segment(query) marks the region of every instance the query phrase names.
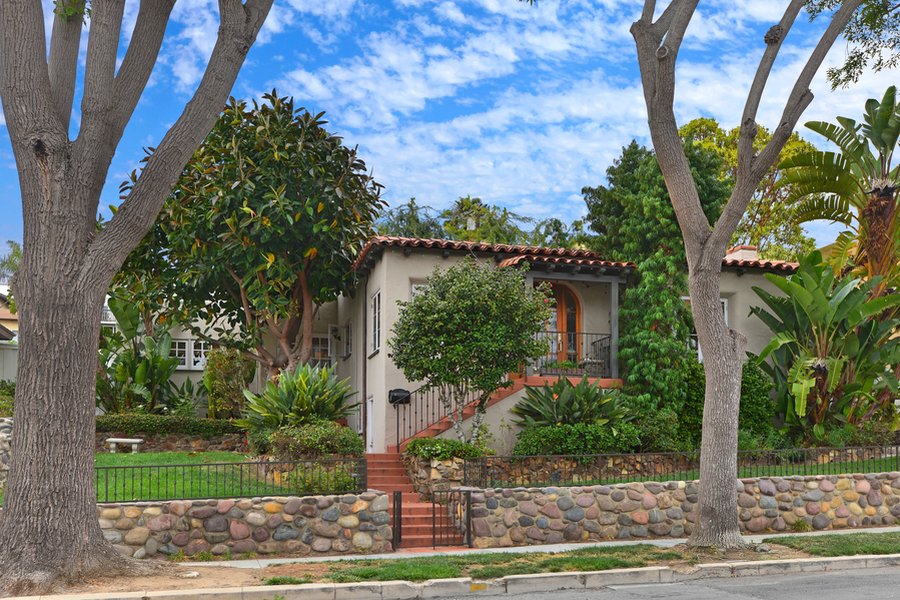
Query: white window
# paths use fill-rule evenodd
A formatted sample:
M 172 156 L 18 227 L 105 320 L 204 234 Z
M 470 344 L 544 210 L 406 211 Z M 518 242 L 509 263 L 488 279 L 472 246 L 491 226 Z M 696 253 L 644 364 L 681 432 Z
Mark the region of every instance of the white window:
M 172 345 L 170 353 L 170 357 L 177 357 L 179 361 L 177 368 L 180 370 L 193 370 L 202 371 L 205 366 L 207 358 L 211 345 L 209 342 L 198 340 L 191 340 L 177 339 L 172 341 Z
M 379 289 L 372 295 L 371 302 L 372 332 L 372 342 L 371 351 L 374 353 L 380 350 L 381 340 L 381 326 L 380 322 L 381 316 L 381 294 Z
M 332 354 L 330 351 L 330 345 L 328 335 L 313 335 L 312 342 L 312 352 L 309 363 L 314 366 L 329 367 L 332 365 Z

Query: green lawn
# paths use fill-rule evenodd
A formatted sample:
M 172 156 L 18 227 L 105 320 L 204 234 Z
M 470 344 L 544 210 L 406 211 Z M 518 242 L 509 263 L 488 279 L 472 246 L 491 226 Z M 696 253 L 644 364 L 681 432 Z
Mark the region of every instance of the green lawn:
M 226 497 L 248 497 L 291 493 L 291 489 L 276 485 L 268 485 L 257 477 L 255 465 L 248 463 L 247 454 L 224 452 L 190 453 L 177 453 L 98 454 L 95 459 L 98 502 L 140 501 Z
M 776 543 L 817 556 L 833 557 L 859 555 L 879 555 L 900 553 L 900 533 L 875 533 L 864 532 L 851 534 L 835 534 L 808 536 L 796 536 L 764 539 L 764 543 Z

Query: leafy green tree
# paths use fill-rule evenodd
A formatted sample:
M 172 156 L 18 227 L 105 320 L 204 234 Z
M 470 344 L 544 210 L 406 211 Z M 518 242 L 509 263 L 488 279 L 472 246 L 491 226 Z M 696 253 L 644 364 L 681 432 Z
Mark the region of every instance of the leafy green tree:
M 530 246 L 560 248 L 584 248 L 590 244 L 591 237 L 585 230 L 583 220 L 576 220 L 568 226 L 557 218 L 550 218 L 537 222 L 534 230 L 526 235 L 525 243 Z
M 877 317 L 886 309 L 900 304 L 900 295 L 890 295 L 870 300 L 870 290 L 878 284 L 878 278 L 863 280 L 852 277 L 837 278 L 833 270 L 822 264 L 821 254 L 817 251 L 801 260 L 798 273 L 787 278 L 769 274 L 765 275 L 785 296 L 774 296 L 757 287 L 753 288 L 772 312 L 756 306 L 751 309 L 774 333 L 775 337 L 760 355 L 761 360 L 772 354 L 772 364 L 760 363 L 773 379 L 779 395 L 777 410 L 784 417 L 785 427 L 796 435 L 825 440 L 826 426 L 838 423 L 863 424 L 885 408 L 890 408 L 895 426 L 900 418 L 892 405 L 899 392 L 896 371 L 884 367 L 900 363 L 900 338 L 893 337 L 899 322 L 894 319 L 882 320 Z
M 872 68 L 875 72 L 893 68 L 900 64 L 900 4 L 895 0 L 864 0 L 859 10 L 855 12 L 843 30 L 843 35 L 849 46 L 847 56 L 842 66 L 829 68 L 826 73 L 833 90 L 839 86 L 844 87 L 858 80 L 870 61 L 874 61 Z M 821 14 L 838 8 L 841 4 L 841 0 L 806 0 L 806 7 L 810 14 L 812 20 Z
M 437 267 L 428 278 L 428 285 L 407 302 L 400 302 L 400 315 L 395 323 L 389 344 L 394 362 L 409 381 L 423 381 L 425 389 L 434 389 L 450 417 L 459 441 L 478 443 L 487 401 L 496 390 L 513 384 L 505 376 L 547 352 L 547 341 L 539 340 L 537 334 L 545 329 L 550 313 L 550 300 L 547 288 L 526 286 L 523 273 L 513 268 L 495 268 L 467 258 L 444 272 Z M 471 433 L 468 437 L 462 425 L 464 407 L 471 401 L 477 403 Z
M 0 282 L 9 282 L 13 275 L 17 270 L 22 257 L 22 250 L 21 245 L 13 240 L 7 240 L 6 244 L 9 249 L 7 253 L 0 255 Z
M 900 275 L 900 221 L 897 217 L 897 190 L 900 185 L 900 166 L 892 166 L 892 157 L 900 139 L 900 107 L 896 100 L 896 89 L 893 85 L 886 91 L 882 100 L 868 99 L 862 124 L 858 124 L 852 119 L 837 116 L 838 125 L 819 121 L 806 123 L 806 127 L 822 135 L 840 149 L 840 153 L 812 151 L 796 155 L 784 161 L 780 166 L 784 171 L 784 184 L 792 186 L 788 201 L 799 201 L 796 211 L 797 218 L 803 221 L 822 219 L 840 222 L 851 229 L 839 236 L 831 261 L 840 269 L 849 263 L 854 267 L 854 275 L 867 278 L 880 277 L 880 282 L 871 289 L 872 297 L 878 297 L 897 285 Z
M 158 306 L 171 318 L 217 344 L 237 348 L 267 368 L 270 378 L 311 358 L 312 326 L 316 307 L 350 291 L 353 281 L 350 265 L 373 230 L 373 224 L 384 203 L 379 198 L 379 189 L 354 150 L 343 145 L 340 137 L 326 131 L 322 113 L 313 115 L 274 93 L 263 96 L 269 104 L 248 109 L 245 102 L 231 99 L 214 128 L 187 165 L 175 192 L 167 201 L 154 230 L 134 252 L 118 277 L 119 285 L 151 306 Z M 275 337 L 278 347 L 273 353 L 262 341 L 266 331 Z M 161 278 L 160 282 L 147 282 L 144 275 Z M 205 327 L 194 327 L 194 319 L 203 319 Z
M 440 221 L 431 207 L 417 205 L 413 197 L 408 202 L 386 212 L 375 224 L 377 235 L 425 239 L 444 239 L 446 235 Z
M 752 245 L 757 247 L 759 255 L 762 259 L 795 261 L 815 249 L 815 240 L 806 234 L 797 220 L 793 203 L 786 201 L 792 189 L 790 185 L 779 185 L 784 177 L 778 166 L 772 166 L 759 184 L 731 240 L 731 246 Z M 714 119 L 699 118 L 678 129 L 684 141 L 692 141 L 717 154 L 723 159 L 722 177 L 733 181 L 737 174 L 737 159 L 740 128 L 725 132 Z M 779 161 L 802 153 L 817 151 L 814 145 L 804 140 L 795 132 L 789 138 L 779 156 Z M 754 141 L 754 149 L 758 152 L 771 140 L 771 132 L 761 125 Z
M 583 188 L 589 213 L 586 219 L 595 231 L 601 232 L 596 241 L 597 250 L 608 260 L 633 261 L 636 266 L 625 290 L 620 309 L 619 361 L 623 371 L 624 390 L 636 411 L 654 411 L 668 405 L 678 413 L 685 394 L 683 366 L 689 355 L 690 311 L 681 298 L 687 295 L 686 257 L 680 229 L 654 154 L 633 141 L 607 171 L 609 187 Z M 711 218 L 715 218 L 729 192 L 729 182 L 720 179 L 721 159 L 714 153 L 687 142 L 685 148 L 705 213 Z
M 443 227 L 449 239 L 497 244 L 521 245 L 526 243 L 527 232 L 519 226 L 532 224 L 532 219 L 514 213 L 505 208 L 486 204 L 480 198 L 467 196 L 459 198 L 452 207 L 441 212 Z

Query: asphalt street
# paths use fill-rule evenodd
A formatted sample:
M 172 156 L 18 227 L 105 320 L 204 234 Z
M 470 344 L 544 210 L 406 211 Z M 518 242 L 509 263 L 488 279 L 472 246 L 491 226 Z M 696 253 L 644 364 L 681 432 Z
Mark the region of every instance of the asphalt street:
M 660 584 L 619 585 L 587 590 L 562 590 L 549 592 L 519 594 L 515 596 L 516 600 L 766 600 L 844 600 L 850 598 L 900 598 L 900 567 L 883 568 L 749 577 L 733 577 L 721 579 L 710 579 Z M 509 595 L 497 596 L 480 596 L 478 600 L 511 600 Z

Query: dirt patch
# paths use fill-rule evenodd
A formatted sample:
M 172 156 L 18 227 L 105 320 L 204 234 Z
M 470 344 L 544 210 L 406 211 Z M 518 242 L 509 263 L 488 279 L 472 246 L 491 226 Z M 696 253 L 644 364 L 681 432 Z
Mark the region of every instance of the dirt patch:
M 290 577 L 318 582 L 327 581 L 334 562 L 315 563 L 290 563 L 258 569 L 248 569 L 214 565 L 197 567 L 172 563 L 164 570 L 152 576 L 105 578 L 98 578 L 80 586 L 56 590 L 58 594 L 130 592 L 244 587 L 263 585 L 267 579 L 275 577 Z M 670 548 L 686 556 L 681 560 L 668 560 L 653 562 L 647 566 L 667 566 L 678 571 L 689 572 L 698 564 L 725 562 L 811 558 L 807 553 L 775 544 L 768 544 L 769 552 L 759 552 L 752 550 L 735 550 L 722 553 L 702 549 L 692 550 L 681 544 Z M 398 555 L 398 558 L 411 558 L 417 555 Z M 428 556 L 427 552 L 420 556 Z

